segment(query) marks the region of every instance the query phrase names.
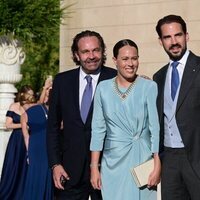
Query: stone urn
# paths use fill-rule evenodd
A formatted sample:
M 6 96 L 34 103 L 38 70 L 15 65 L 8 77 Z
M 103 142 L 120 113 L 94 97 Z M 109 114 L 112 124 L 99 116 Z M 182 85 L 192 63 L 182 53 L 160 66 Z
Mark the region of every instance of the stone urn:
M 25 58 L 25 53 L 22 49 L 22 47 L 19 41 L 17 40 L 10 39 L 9 37 L 5 36 L 1 36 L 0 39 L 0 171 L 1 173 L 2 163 L 3 165 L 4 156 L 7 144 L 10 134 L 11 130 L 6 130 L 5 125 L 6 113 L 11 103 L 13 103 L 15 98 L 15 95 L 17 92 L 15 85 L 17 82 L 21 81 L 22 77 L 22 74 L 20 74 L 20 67 L 23 62 L 24 62 Z

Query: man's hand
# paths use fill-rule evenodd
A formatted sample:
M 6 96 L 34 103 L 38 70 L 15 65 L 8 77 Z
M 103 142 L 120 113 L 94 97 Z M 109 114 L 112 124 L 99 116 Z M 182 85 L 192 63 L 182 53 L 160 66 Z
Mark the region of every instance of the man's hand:
M 138 75 L 141 77 L 146 79 L 151 80 L 151 78 L 145 75 Z
M 66 180 L 69 180 L 70 178 L 66 172 L 65 171 L 62 165 L 58 165 L 54 167 L 53 170 L 53 177 L 54 183 L 56 188 L 64 190 L 64 188 L 61 183 L 61 179 L 62 175 Z

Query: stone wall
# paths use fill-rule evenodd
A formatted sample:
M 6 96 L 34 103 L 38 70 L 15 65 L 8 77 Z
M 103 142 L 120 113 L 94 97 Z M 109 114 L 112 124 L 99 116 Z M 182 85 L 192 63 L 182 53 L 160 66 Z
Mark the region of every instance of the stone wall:
M 67 18 L 66 22 L 64 21 L 65 25 L 61 26 L 60 41 L 60 71 L 64 71 L 74 67 L 74 63 L 72 62 L 70 48 L 74 35 L 83 30 L 89 29 L 99 32 L 104 38 L 107 48 L 107 66 L 115 67 L 112 61 L 112 49 L 115 43 L 120 39 L 129 38 L 133 40 L 138 44 L 139 48 L 140 62 L 139 73 L 147 75 L 151 77 L 153 73 L 167 62 L 168 58 L 163 49 L 158 42 L 158 37 L 155 31 L 155 26 L 158 20 L 162 17 L 169 14 L 174 14 L 181 15 L 185 20 L 187 22 L 190 39 L 188 46 L 195 54 L 200 54 L 200 14 L 199 10 L 200 4 L 200 0 L 67 0 L 63 1 L 65 5 L 74 4 L 69 10 L 72 11 L 71 18 Z

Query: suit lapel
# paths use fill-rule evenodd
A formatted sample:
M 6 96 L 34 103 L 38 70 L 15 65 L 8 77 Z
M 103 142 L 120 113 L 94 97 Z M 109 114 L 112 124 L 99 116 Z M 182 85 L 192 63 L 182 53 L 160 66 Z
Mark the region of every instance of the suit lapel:
M 194 54 L 190 52 L 184 71 L 180 88 L 176 111 L 178 111 L 183 102 L 187 95 L 190 89 L 193 82 L 193 79 L 194 81 L 196 76 L 199 72 L 200 68 L 200 64 L 197 60 L 197 58 Z
M 98 85 L 100 81 L 107 79 L 110 77 L 111 79 L 111 76 L 107 70 L 106 71 L 106 67 L 102 66 L 101 69 L 97 84 Z M 87 125 L 87 123 L 90 124 L 91 123 L 93 110 L 93 104 L 94 98 L 93 98 L 90 108 L 86 122 Z M 96 88 L 95 89 L 96 91 Z
M 71 83 L 73 86 L 73 91 L 74 99 L 73 97 L 74 101 L 75 107 L 77 111 L 77 113 L 78 111 L 81 119 L 80 111 L 79 100 L 79 78 L 80 68 L 77 68 L 74 74 L 74 77 L 72 78 L 73 82 Z
M 100 74 L 97 85 L 98 85 L 99 82 L 106 79 L 105 67 L 102 67 L 101 70 Z
M 159 97 L 157 104 L 158 102 L 158 111 L 160 120 L 162 119 L 164 107 L 164 91 L 166 79 L 166 77 L 168 66 L 170 64 L 166 64 L 168 65 L 165 65 L 162 72 L 160 76 L 158 87 L 158 93 L 159 91 L 158 99 Z

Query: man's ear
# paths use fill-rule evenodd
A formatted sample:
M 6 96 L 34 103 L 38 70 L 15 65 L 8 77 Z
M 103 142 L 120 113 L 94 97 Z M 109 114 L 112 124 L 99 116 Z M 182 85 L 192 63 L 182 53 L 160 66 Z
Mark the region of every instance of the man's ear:
M 79 56 L 77 52 L 73 53 L 75 54 L 77 60 L 80 61 L 80 60 Z
M 113 63 L 114 61 L 115 67 L 117 65 L 116 60 L 116 58 L 114 57 L 112 57 Z
M 159 36 L 158 40 L 160 45 L 163 46 L 163 44 L 161 38 Z
M 186 36 L 186 40 L 188 43 L 189 39 L 189 35 L 187 31 Z

